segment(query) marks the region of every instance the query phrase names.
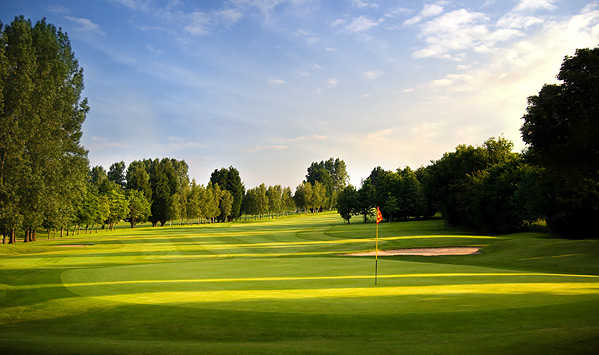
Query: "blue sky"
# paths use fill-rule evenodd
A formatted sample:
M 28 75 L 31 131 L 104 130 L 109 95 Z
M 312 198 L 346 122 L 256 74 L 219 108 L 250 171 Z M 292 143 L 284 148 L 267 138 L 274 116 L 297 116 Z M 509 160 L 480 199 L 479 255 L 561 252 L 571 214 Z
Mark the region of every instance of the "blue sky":
M 564 55 L 573 55 L 575 48 L 599 46 L 599 2 L 572 0 L 434 1 L 298 0 L 157 1 L 147 0 L 25 1 L 1 1 L 0 18 L 4 23 L 21 14 L 35 21 L 43 17 L 67 31 L 85 76 L 86 94 L 92 107 L 84 126 L 83 141 L 92 164 L 108 166 L 113 162 L 167 156 L 186 160 L 190 166 L 190 176 L 205 184 L 214 168 L 237 166 L 247 187 L 262 183 L 295 186 L 303 179 L 308 163 L 337 156 L 346 161 L 352 183 L 358 185 L 374 166 L 394 169 L 408 165 L 416 169 L 461 144 L 480 144 L 489 137 L 502 135 L 515 143 L 516 151 L 524 148 L 518 132 L 528 96 L 536 94 L 544 83 L 554 81 Z

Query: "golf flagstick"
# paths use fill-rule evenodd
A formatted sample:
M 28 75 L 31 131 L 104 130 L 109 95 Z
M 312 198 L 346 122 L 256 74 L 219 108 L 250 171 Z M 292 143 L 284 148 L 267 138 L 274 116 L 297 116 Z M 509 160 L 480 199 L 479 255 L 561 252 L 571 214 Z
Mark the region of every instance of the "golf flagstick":
M 378 232 L 379 222 L 383 220 L 382 215 L 380 210 L 378 206 L 377 206 L 376 227 L 375 249 L 375 275 L 374 282 L 375 286 L 377 285 L 378 271 Z

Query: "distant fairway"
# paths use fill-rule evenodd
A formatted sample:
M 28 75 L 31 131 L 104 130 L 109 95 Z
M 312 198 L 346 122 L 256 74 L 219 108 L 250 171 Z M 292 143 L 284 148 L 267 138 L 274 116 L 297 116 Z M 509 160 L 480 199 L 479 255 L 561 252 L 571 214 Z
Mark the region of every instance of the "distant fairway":
M 521 353 L 596 353 L 599 346 L 599 239 L 569 240 L 532 233 L 496 236 L 476 236 L 445 226 L 441 220 L 381 224 L 380 249 L 465 246 L 483 247 L 479 255 L 426 257 L 402 256 L 380 258 L 378 287 L 373 286 L 374 258 L 341 256 L 345 253 L 374 249 L 374 224 L 343 224 L 337 214 L 325 213 L 314 216 L 291 216 L 265 223 L 203 225 L 178 227 L 124 229 L 55 240 L 0 247 L 0 352 L 4 354 L 20 353 L 85 354 L 290 353 Z

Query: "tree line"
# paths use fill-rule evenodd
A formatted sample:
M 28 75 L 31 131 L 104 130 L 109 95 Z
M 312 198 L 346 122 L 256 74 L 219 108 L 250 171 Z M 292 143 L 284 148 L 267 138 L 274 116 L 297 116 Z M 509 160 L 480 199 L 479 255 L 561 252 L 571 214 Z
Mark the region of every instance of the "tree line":
M 225 222 L 239 218 L 242 214 L 271 216 L 292 211 L 315 212 L 335 208 L 348 223 L 352 215 L 362 215 L 365 221 L 378 205 L 388 221 L 428 217 L 440 212 L 449 223 L 491 232 L 509 232 L 519 230 L 542 218 L 552 230 L 563 234 L 586 236 L 593 232 L 593 222 L 599 215 L 599 142 L 596 138 L 599 132 L 599 48 L 577 50 L 574 56 L 565 58 L 558 75 L 559 84 L 545 85 L 538 94 L 529 98 L 520 133 L 528 148 L 522 153 L 512 153 L 513 144 L 503 138 L 491 138 L 479 146 L 461 145 L 429 165 L 414 171 L 408 167 L 393 172 L 376 167 L 357 189 L 349 184 L 345 161 L 336 158 L 311 163 L 303 182 L 292 192 L 290 187 L 261 185 L 246 190 L 238 171 L 233 167 L 214 170 L 207 185 L 199 185 L 188 177 L 188 165 L 185 161 L 167 158 L 113 163 L 107 171 L 101 165 L 90 169 L 86 151 L 81 144 L 81 127 L 89 110 L 87 99 L 82 97 L 83 73 L 73 52 L 67 34 L 42 20 L 34 24 L 21 16 L 8 25 L 0 24 L 0 230 L 3 242 L 15 243 L 18 234 L 25 242 L 34 241 L 39 230 L 67 232 L 113 226 L 125 219 L 132 226 L 149 220 L 155 226 L 171 221 L 195 220 L 199 223 Z
M 112 164 L 107 172 L 102 166 L 89 167 L 87 152 L 80 142 L 82 134 L 81 128 L 89 109 L 87 99 L 81 97 L 83 89 L 83 70 L 78 64 L 66 33 L 42 19 L 34 24 L 20 15 L 7 25 L 0 24 L 0 231 L 3 243 L 15 243 L 18 234 L 26 242 L 35 241 L 38 230 L 55 231 L 67 235 L 76 230 L 90 231 L 99 227 L 113 228 L 115 224 L 125 220 L 132 226 L 149 220 L 153 226 L 164 225 L 167 221 L 193 219 L 199 222 L 225 222 L 240 217 L 242 213 L 260 215 L 273 215 L 292 210 L 314 211 L 334 207 L 334 194 L 338 189 L 338 172 L 345 172 L 345 163 L 339 159 L 313 164 L 307 176 L 309 181 L 302 184 L 293 195 L 289 187 L 261 185 L 246 192 L 238 171 L 232 167 L 214 170 L 206 187 L 189 180 L 187 162 L 174 159 L 146 159 L 131 162 L 127 167 L 123 161 Z
M 544 85 L 539 94 L 528 98 L 528 104 L 520 132 L 527 148 L 521 153 L 512 152 L 513 144 L 503 138 L 491 138 L 479 146 L 461 145 L 429 165 L 413 171 L 409 168 L 386 171 L 377 166 L 365 180 L 359 190 L 351 185 L 342 190 L 338 197 L 337 208 L 341 216 L 349 222 L 352 215 L 363 215 L 365 220 L 372 213 L 375 206 L 380 206 L 386 220 L 432 216 L 439 211 L 449 224 L 466 226 L 481 231 L 499 233 L 519 231 L 542 218 L 552 231 L 565 235 L 580 237 L 595 235 L 593 226 L 599 215 L 599 121 L 599 48 L 577 50 L 574 56 L 566 56 L 557 75 L 560 84 Z

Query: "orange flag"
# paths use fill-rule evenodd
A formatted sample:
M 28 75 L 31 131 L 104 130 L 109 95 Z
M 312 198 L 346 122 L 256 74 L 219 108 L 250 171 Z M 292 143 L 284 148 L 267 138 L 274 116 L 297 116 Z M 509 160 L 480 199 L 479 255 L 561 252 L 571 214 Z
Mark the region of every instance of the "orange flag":
M 380 210 L 378 206 L 377 207 L 377 212 L 376 221 L 377 225 L 381 220 L 382 222 L 383 218 Z

